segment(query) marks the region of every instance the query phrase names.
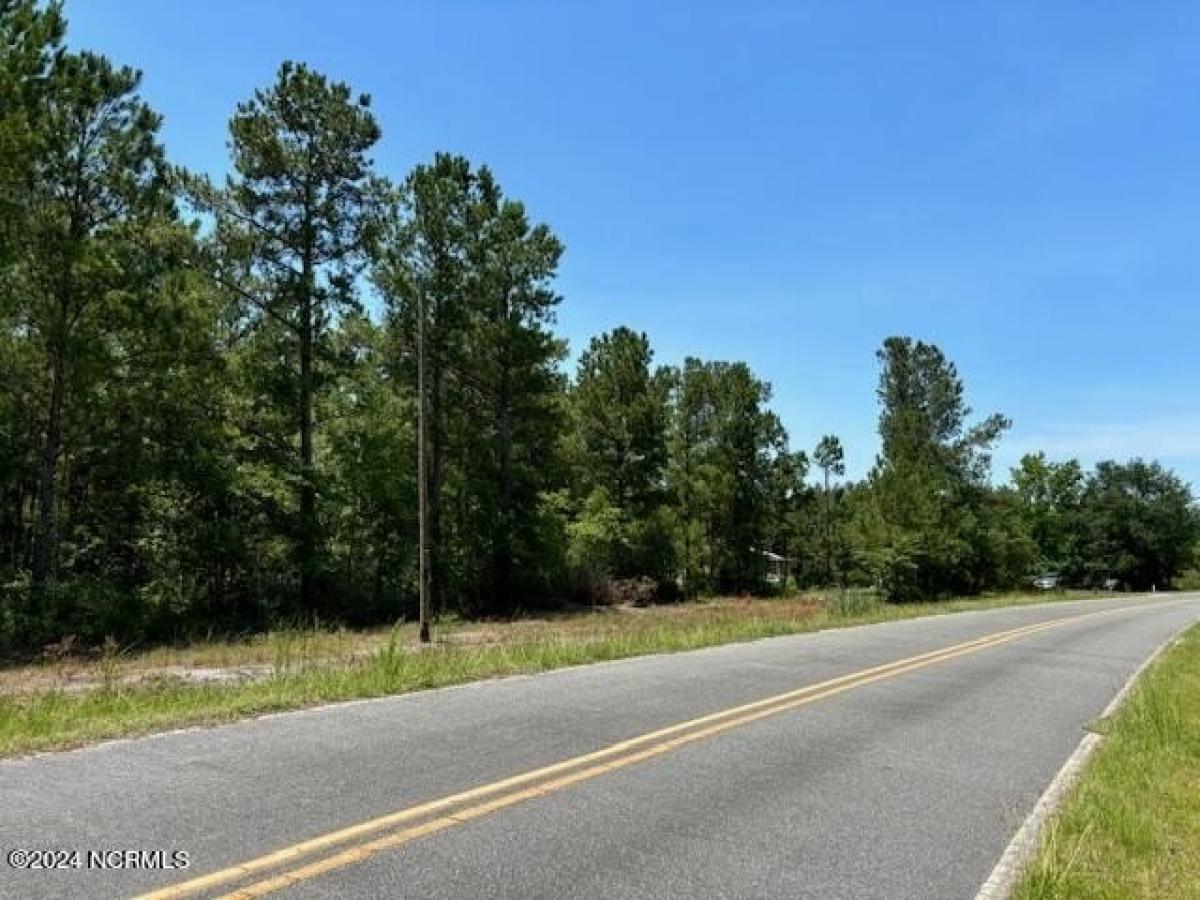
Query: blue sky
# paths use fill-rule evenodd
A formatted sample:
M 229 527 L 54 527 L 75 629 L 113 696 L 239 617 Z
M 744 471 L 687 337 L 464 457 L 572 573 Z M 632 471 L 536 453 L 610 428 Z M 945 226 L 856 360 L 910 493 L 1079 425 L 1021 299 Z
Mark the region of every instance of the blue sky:
M 175 162 L 219 174 L 226 165 L 225 127 L 234 104 L 271 79 L 281 59 L 301 59 L 373 96 L 384 134 L 376 162 L 395 178 L 443 148 L 492 166 L 505 188 L 564 239 L 559 328 L 577 352 L 592 334 L 622 324 L 648 332 L 663 363 L 689 356 L 745 360 L 775 387 L 775 405 L 799 449 L 830 431 L 843 437 L 852 477 L 864 474 L 877 452 L 874 350 L 889 333 L 908 334 L 936 342 L 957 362 L 977 412 L 1003 411 L 1016 423 L 995 457 L 1001 474 L 1026 450 L 1042 447 L 1055 458 L 1155 457 L 1200 485 L 1200 176 L 1200 6 L 1194 3 L 530 3 L 370 0 L 93 0 L 68 3 L 72 45 L 97 49 L 145 71 L 144 94 L 165 116 L 164 138 Z

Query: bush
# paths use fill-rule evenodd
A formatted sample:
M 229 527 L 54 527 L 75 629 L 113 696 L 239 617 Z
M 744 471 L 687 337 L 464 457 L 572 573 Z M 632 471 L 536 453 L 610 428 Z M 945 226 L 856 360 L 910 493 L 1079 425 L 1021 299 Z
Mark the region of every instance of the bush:
M 1173 586 L 1177 589 L 1183 591 L 1195 591 L 1200 590 L 1200 569 L 1194 568 L 1189 568 L 1178 575 L 1175 580 Z
M 593 606 L 605 606 L 614 604 L 615 600 L 611 579 L 605 574 L 591 569 L 581 568 L 572 568 L 569 577 L 569 588 L 572 601 L 576 603 Z
M 619 579 L 612 582 L 611 589 L 613 600 L 616 604 L 642 606 L 648 605 L 656 599 L 658 591 L 658 583 L 652 579 L 644 576 L 633 578 Z
M 627 551 L 627 535 L 621 511 L 611 503 L 606 492 L 602 490 L 596 490 L 585 500 L 577 518 L 567 526 L 567 561 L 573 572 L 583 573 L 591 579 L 595 580 L 608 578 L 619 568 L 623 557 Z
M 917 554 L 903 549 L 886 547 L 872 555 L 870 566 L 876 580 L 876 586 L 884 598 L 892 602 L 910 602 L 925 599 L 925 576 Z

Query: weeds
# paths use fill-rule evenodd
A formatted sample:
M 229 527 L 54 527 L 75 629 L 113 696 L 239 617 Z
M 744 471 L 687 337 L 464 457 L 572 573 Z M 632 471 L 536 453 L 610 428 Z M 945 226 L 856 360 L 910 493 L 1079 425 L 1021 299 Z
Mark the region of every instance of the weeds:
M 882 602 L 876 592 L 870 589 L 854 588 L 841 588 L 830 594 L 825 602 L 827 612 L 832 616 L 838 618 L 845 618 L 866 616 L 877 610 L 882 606 Z
M 99 668 L 101 675 L 100 691 L 107 693 L 115 692 L 119 688 L 120 670 L 120 659 L 121 655 L 120 646 L 114 638 L 108 635 L 105 639 L 100 652 Z
M 1147 672 L 1122 709 L 1107 724 L 1106 739 L 1060 813 L 1050 823 L 1038 855 L 1027 870 L 1014 895 L 1015 900 L 1112 900 L 1119 898 L 1153 898 L 1159 900 L 1200 897 L 1200 626 L 1194 627 Z

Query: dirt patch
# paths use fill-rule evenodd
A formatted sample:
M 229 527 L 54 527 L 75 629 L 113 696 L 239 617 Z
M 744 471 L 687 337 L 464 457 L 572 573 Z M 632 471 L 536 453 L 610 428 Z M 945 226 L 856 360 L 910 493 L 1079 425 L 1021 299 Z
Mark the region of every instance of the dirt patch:
M 182 647 L 160 647 L 140 653 L 125 651 L 108 660 L 81 655 L 0 670 L 0 696 L 60 691 L 74 693 L 113 686 L 132 686 L 158 680 L 172 680 L 192 684 L 221 684 L 266 679 L 278 672 L 349 664 L 368 657 L 395 639 L 407 651 L 420 652 L 415 627 L 408 623 L 394 629 L 281 631 L 247 637 L 244 641 L 204 642 Z M 810 617 L 824 608 L 816 598 L 764 599 L 735 597 L 685 603 L 654 605 L 628 604 L 550 612 L 512 620 L 453 622 L 434 627 L 436 646 L 485 647 L 543 639 L 585 640 L 611 636 L 615 630 L 639 632 L 665 626 L 714 624 L 730 618 L 790 620 Z

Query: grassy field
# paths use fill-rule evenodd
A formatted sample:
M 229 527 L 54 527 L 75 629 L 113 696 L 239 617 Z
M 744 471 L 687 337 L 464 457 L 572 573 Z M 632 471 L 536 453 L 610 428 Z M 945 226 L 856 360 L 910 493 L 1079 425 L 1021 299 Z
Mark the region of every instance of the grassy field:
M 1200 626 L 1195 626 L 1150 668 L 1121 710 L 1101 727 L 1107 735 L 1060 814 L 1050 822 L 1040 853 L 1027 870 L 1014 895 L 1019 900 L 1091 900 L 1200 898 Z
M 0 671 L 0 756 L 77 746 L 98 740 L 189 725 L 208 724 L 335 701 L 381 696 L 493 677 L 542 671 L 571 665 L 889 620 L 1079 597 L 1083 594 L 1001 595 L 926 604 L 888 605 L 863 592 L 828 592 L 783 599 L 723 599 L 645 608 L 610 608 L 501 622 L 442 622 L 431 647 L 419 648 L 412 625 L 366 631 L 286 629 L 237 641 L 212 642 L 143 652 L 109 652 L 97 658 L 66 657 Z

